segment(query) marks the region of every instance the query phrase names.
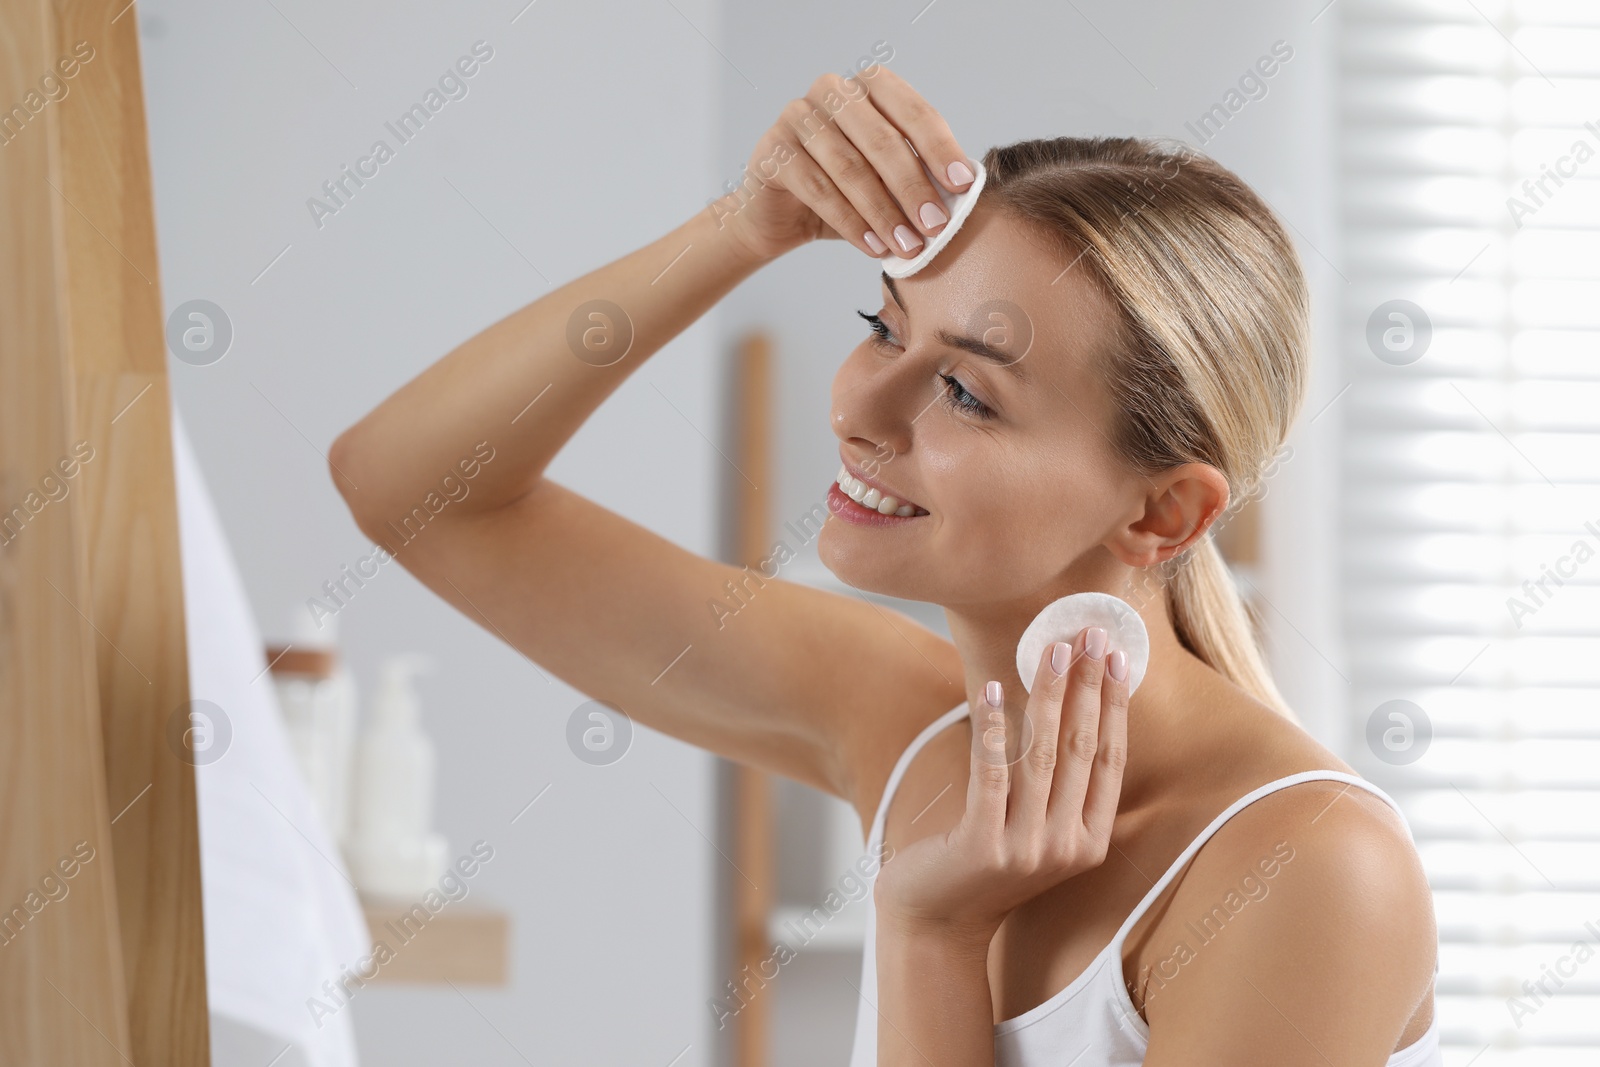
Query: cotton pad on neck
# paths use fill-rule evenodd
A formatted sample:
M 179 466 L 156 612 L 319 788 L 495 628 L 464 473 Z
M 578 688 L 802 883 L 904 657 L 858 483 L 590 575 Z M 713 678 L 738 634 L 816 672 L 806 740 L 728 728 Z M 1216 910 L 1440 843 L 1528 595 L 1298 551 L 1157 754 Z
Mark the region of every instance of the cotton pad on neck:
M 1113 595 L 1096 591 L 1073 593 L 1048 604 L 1026 628 L 1019 642 L 1017 652 L 1017 670 L 1025 689 L 1031 692 L 1031 685 L 1046 647 L 1056 641 L 1072 642 L 1086 626 L 1100 626 L 1108 633 L 1107 654 L 1119 648 L 1126 653 L 1128 661 L 1128 690 L 1131 695 L 1141 682 L 1148 663 L 1149 643 L 1147 630 L 1137 611 L 1125 601 Z
M 930 238 L 924 238 L 924 246 L 916 256 L 906 259 L 892 253 L 877 259 L 883 272 L 894 278 L 902 278 L 915 273 L 927 264 L 954 236 L 973 207 L 986 181 L 986 171 L 981 161 L 968 158 L 967 164 L 976 176 L 966 190 L 956 194 L 947 191 L 930 169 L 926 161 L 921 161 L 930 183 L 940 196 L 949 220 L 938 234 Z

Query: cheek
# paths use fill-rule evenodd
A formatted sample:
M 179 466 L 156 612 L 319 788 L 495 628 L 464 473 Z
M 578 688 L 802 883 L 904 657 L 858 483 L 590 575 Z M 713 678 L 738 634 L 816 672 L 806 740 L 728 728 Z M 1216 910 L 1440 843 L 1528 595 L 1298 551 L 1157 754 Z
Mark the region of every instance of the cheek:
M 1023 534 L 1031 535 L 1042 522 L 1037 503 L 1041 493 L 1027 468 L 1012 458 L 996 454 L 995 441 L 960 425 L 948 425 L 953 416 L 943 411 L 929 411 L 923 421 L 934 422 L 917 442 L 920 462 L 928 482 L 938 488 L 930 508 L 937 507 L 956 536 L 980 545 L 1008 544 Z
M 1038 456 L 1000 460 L 978 448 L 942 450 L 933 458 L 924 453 L 924 462 L 940 466 L 941 503 L 953 535 L 976 551 L 990 552 L 999 547 L 1010 563 L 1031 569 L 1037 565 L 1055 566 L 1074 552 L 1076 541 L 1086 535 L 1084 524 L 1092 509 L 1086 504 L 1092 491 L 1075 480 L 1069 465 L 1041 461 Z

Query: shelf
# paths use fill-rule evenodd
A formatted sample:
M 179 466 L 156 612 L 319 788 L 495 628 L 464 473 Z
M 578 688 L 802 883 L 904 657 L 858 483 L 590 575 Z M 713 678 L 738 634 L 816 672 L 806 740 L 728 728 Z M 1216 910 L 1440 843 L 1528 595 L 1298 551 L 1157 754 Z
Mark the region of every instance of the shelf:
M 422 983 L 441 984 L 447 981 L 494 986 L 506 986 L 508 969 L 509 916 L 501 910 L 466 899 L 446 903 L 437 913 L 431 914 L 418 902 L 375 898 L 362 893 L 360 900 L 374 945 L 381 941 L 391 950 L 388 962 L 379 961 L 376 983 Z

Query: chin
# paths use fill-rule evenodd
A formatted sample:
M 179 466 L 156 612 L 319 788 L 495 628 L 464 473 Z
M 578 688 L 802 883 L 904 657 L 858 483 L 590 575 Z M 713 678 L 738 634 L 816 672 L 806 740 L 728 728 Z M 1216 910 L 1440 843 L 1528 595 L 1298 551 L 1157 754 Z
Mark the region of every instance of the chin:
M 820 564 L 843 584 L 862 591 L 907 600 L 924 601 L 928 599 L 926 582 L 913 580 L 906 572 L 909 566 L 914 573 L 916 566 L 906 556 L 887 545 L 874 542 L 873 531 L 846 526 L 834 515 L 820 530 L 817 540 L 817 551 Z

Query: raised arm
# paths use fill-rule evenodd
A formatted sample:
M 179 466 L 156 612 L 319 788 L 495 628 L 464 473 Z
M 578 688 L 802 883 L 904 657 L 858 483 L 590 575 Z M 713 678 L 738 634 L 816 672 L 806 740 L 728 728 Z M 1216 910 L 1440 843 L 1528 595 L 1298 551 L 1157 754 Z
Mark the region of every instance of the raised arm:
M 554 291 L 463 342 L 339 437 L 330 451 L 330 471 L 360 527 L 430 588 L 551 674 L 647 725 L 735 760 L 783 774 L 864 805 L 874 802 L 893 756 L 926 717 L 960 702 L 964 694 L 959 660 L 951 643 L 902 615 L 847 597 L 763 576 L 696 555 L 549 480 L 543 471 L 565 442 L 627 376 L 759 266 L 814 238 L 841 232 L 870 256 L 865 230 L 932 232 L 897 206 L 936 197 L 905 144 L 868 179 L 852 169 L 849 200 L 826 177 L 842 167 L 846 129 L 865 120 L 868 101 L 862 93 L 857 112 L 826 114 L 820 135 L 803 142 L 800 102 L 793 102 L 751 155 L 752 173 L 784 146 L 787 160 L 765 188 L 732 194 L 661 238 Z M 913 141 L 923 153 L 962 159 L 943 125 L 918 112 Z M 710 605 L 727 599 L 729 583 L 749 593 L 736 618 L 719 617 Z M 870 155 L 888 151 L 878 135 Z

